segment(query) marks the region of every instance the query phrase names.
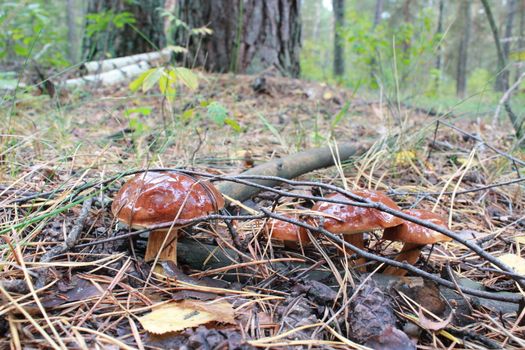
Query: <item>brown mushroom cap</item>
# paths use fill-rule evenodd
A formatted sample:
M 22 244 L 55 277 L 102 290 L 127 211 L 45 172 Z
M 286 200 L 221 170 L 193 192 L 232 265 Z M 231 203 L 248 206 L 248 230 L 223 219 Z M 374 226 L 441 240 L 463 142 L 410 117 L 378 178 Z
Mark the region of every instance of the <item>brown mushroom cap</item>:
M 125 183 L 115 197 L 112 206 L 112 212 L 117 219 L 134 228 L 147 228 L 157 225 L 172 224 L 176 227 L 182 227 L 190 220 L 204 216 L 217 211 L 224 207 L 224 199 L 218 190 L 208 181 L 175 172 L 146 172 L 137 175 Z
M 270 219 L 266 224 L 267 235 L 271 235 L 272 239 L 283 241 L 295 241 L 304 243 L 308 243 L 310 240 L 307 233 L 306 229 L 291 223 L 280 220 Z
M 392 241 L 398 241 L 420 245 L 433 244 L 440 242 L 450 241 L 453 239 L 436 231 L 409 221 L 405 221 L 400 225 L 395 227 L 387 228 L 384 232 L 383 238 Z M 405 210 L 404 213 L 416 217 L 420 219 L 429 221 L 444 228 L 448 228 L 446 219 L 435 213 L 426 210 L 412 209 L 410 210 Z
M 323 227 L 330 232 L 338 234 L 347 234 L 364 232 L 396 226 L 402 224 L 403 220 L 387 213 L 371 208 L 362 207 L 325 202 L 318 202 L 313 206 L 312 210 L 321 212 L 327 214 L 331 217 L 325 217 Z M 367 190 L 358 190 L 352 192 L 357 195 L 375 202 L 379 202 L 395 210 L 400 210 L 396 203 L 383 193 L 379 191 Z M 326 198 L 349 201 L 351 199 L 339 193 L 335 193 L 326 196 Z M 334 217 L 340 220 L 332 218 Z

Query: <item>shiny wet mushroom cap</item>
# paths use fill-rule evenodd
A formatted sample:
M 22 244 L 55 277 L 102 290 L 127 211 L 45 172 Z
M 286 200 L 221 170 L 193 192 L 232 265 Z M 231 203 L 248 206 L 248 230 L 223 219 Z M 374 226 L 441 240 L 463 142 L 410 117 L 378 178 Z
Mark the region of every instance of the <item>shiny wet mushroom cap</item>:
M 419 258 L 422 247 L 428 244 L 435 244 L 441 242 L 451 241 L 451 238 L 438 232 L 424 226 L 406 220 L 400 225 L 395 227 L 389 228 L 384 231 L 383 239 L 393 241 L 397 241 L 405 243 L 400 253 L 396 258 L 397 261 L 405 261 L 410 264 L 415 264 Z M 403 212 L 419 219 L 429 221 L 444 228 L 448 228 L 446 219 L 439 215 L 430 211 L 418 209 L 404 210 Z M 404 276 L 408 271 L 390 266 L 385 269 L 385 274 Z
M 275 219 L 271 219 L 266 223 L 265 228 L 266 234 L 270 237 L 275 240 L 282 241 L 286 248 L 294 249 L 310 242 L 308 234 L 305 228 L 296 225 L 292 223 L 280 220 Z M 295 217 L 292 219 L 296 219 Z
M 158 253 L 167 235 L 169 235 L 163 250 L 160 254 L 159 260 L 171 260 L 176 261 L 176 252 L 177 230 L 190 224 L 192 220 L 203 217 L 216 212 L 224 207 L 224 199 L 218 190 L 209 181 L 176 172 L 146 172 L 137 175 L 125 183 L 116 195 L 112 205 L 112 213 L 118 220 L 135 229 L 155 228 L 161 225 L 172 225 L 171 230 L 169 227 L 152 231 L 148 240 L 148 244 L 145 256 L 145 261 L 151 261 Z
M 404 221 L 392 215 L 373 208 L 325 202 L 319 201 L 311 209 L 325 215 L 323 222 L 323 228 L 335 234 L 342 234 L 345 240 L 359 248 L 364 248 L 363 233 L 395 226 L 399 225 Z M 355 195 L 368 199 L 373 202 L 381 203 L 395 210 L 400 210 L 396 203 L 385 194 L 383 192 L 371 190 L 357 190 L 352 192 Z M 326 195 L 325 198 L 343 201 L 354 201 L 340 193 Z M 360 265 L 365 263 L 365 259 L 361 258 L 357 261 Z

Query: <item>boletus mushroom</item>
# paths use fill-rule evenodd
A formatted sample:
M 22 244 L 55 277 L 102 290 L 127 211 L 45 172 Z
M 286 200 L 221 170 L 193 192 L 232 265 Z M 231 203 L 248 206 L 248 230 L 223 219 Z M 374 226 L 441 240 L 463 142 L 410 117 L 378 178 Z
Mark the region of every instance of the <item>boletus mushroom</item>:
M 269 238 L 279 241 L 282 241 L 285 248 L 288 249 L 294 250 L 309 243 L 310 241 L 308 234 L 305 228 L 296 225 L 292 223 L 280 220 L 274 219 L 269 219 L 265 226 L 265 232 Z
M 159 254 L 159 261 L 172 261 L 176 263 L 178 230 L 183 227 L 188 225 L 190 221 L 216 212 L 224 207 L 224 200 L 220 192 L 209 182 L 203 179 L 176 172 L 148 172 L 138 174 L 124 184 L 114 198 L 112 206 L 112 213 L 118 220 L 135 229 L 155 228 L 161 225 L 171 225 L 170 227 L 154 230 L 150 232 L 144 258 L 146 262 L 151 261 Z M 160 251 L 165 240 L 164 248 Z
M 313 206 L 312 210 L 317 211 L 325 215 L 322 226 L 326 230 L 335 234 L 342 234 L 345 241 L 359 248 L 364 248 L 364 244 L 363 233 L 383 229 L 399 225 L 404 221 L 392 215 L 373 208 L 354 206 L 320 201 Z M 385 194 L 383 192 L 371 190 L 357 190 L 352 192 L 356 195 L 370 200 L 374 202 L 378 202 L 396 210 L 400 210 L 396 203 Z M 339 193 L 334 193 L 326 196 L 325 198 L 344 201 L 351 201 L 351 199 Z M 362 265 L 367 261 L 363 258 L 359 258 L 356 262 L 358 265 Z M 353 251 L 346 249 L 347 254 L 353 254 Z M 364 272 L 364 267 L 360 269 Z
M 400 225 L 395 227 L 387 228 L 384 232 L 383 239 L 393 241 L 399 241 L 404 243 L 402 248 L 395 260 L 401 262 L 405 261 L 410 264 L 415 264 L 419 258 L 421 250 L 425 245 L 451 241 L 451 238 L 431 229 L 409 221 L 405 221 Z M 446 219 L 435 213 L 426 210 L 410 209 L 403 212 L 420 219 L 429 221 L 444 228 L 448 228 Z M 386 274 L 400 276 L 406 275 L 407 271 L 403 269 L 391 266 L 388 266 L 384 272 Z

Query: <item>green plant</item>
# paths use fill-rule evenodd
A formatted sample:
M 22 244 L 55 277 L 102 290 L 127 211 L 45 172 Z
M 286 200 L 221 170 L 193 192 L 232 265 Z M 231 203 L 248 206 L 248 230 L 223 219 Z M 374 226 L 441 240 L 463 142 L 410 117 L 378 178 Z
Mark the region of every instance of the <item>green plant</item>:
M 107 31 L 111 25 L 119 29 L 123 27 L 128 24 L 134 24 L 136 21 L 132 13 L 124 11 L 125 12 L 116 13 L 111 10 L 96 13 L 86 14 L 87 23 L 86 28 L 86 34 L 89 38 L 95 35 Z
M 42 1 L 33 1 L 30 3 L 13 1 L 0 3 L 0 45 L 0 60 L 7 61 L 16 61 L 22 59 L 26 59 L 33 58 L 38 61 L 40 65 L 47 65 L 57 67 L 63 67 L 69 64 L 63 53 L 65 50 L 65 30 L 55 24 L 51 14 L 58 10 L 52 8 L 52 5 Z

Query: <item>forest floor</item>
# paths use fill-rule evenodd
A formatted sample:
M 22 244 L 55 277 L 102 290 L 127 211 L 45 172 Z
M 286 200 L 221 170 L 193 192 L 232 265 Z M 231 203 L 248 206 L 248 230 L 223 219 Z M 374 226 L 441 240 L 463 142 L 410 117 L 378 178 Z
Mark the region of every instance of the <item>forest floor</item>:
M 298 250 L 286 250 L 277 242 L 267 242 L 262 233 L 264 220 L 253 218 L 233 223 L 244 251 L 236 251 L 225 220 L 199 224 L 185 230 L 186 252 L 180 252 L 180 266 L 166 265 L 162 276 L 143 261 L 144 239 L 121 239 L 102 244 L 88 244 L 127 233 L 111 216 L 111 200 L 125 179 L 117 178 L 129 170 L 182 167 L 217 175 L 234 175 L 256 165 L 306 149 L 349 141 L 368 150 L 337 166 L 305 174 L 300 178 L 350 189 L 363 188 L 387 191 L 401 208 L 425 208 L 445 216 L 453 232 L 522 272 L 525 219 L 522 173 L 525 152 L 513 148 L 514 139 L 504 115 L 493 125 L 491 115 L 455 114 L 454 109 L 438 115 L 382 96 L 367 101 L 342 88 L 287 78 L 199 74 L 200 87 L 195 91 L 182 90 L 171 106 L 157 93 L 131 93 L 127 86 L 96 88 L 50 96 L 28 93 L 3 101 L 3 125 L 10 132 L 2 135 L 0 187 L 1 202 L 0 348 L 166 348 L 211 349 L 290 348 L 367 349 L 406 349 L 405 337 L 422 349 L 525 348 L 525 309 L 510 301 L 520 299 L 520 286 L 510 277 L 458 241 L 424 248 L 417 267 L 460 285 L 494 294 L 496 300 L 478 298 L 444 288 L 425 278 L 385 278 L 377 261 L 368 261 L 364 275 L 337 253 L 342 249 L 329 239 L 317 237 L 316 243 Z M 307 213 L 314 203 L 264 192 L 241 205 L 264 207 L 280 213 Z M 377 256 L 393 257 L 401 246 L 383 241 L 380 232 L 366 234 L 367 250 Z M 185 318 L 169 321 L 166 316 L 188 311 L 204 317 L 191 324 Z M 318 189 L 287 185 L 280 188 L 291 193 L 316 194 Z M 232 267 L 217 264 L 221 255 Z

